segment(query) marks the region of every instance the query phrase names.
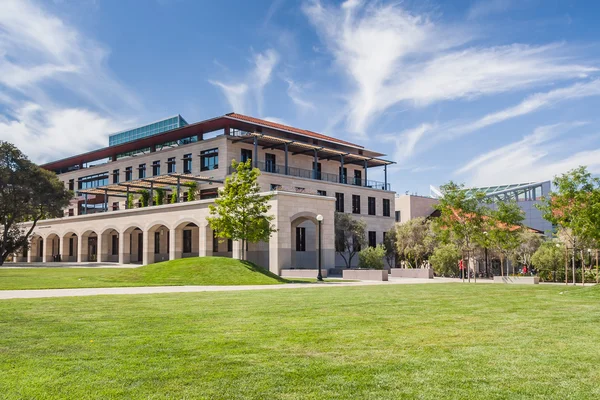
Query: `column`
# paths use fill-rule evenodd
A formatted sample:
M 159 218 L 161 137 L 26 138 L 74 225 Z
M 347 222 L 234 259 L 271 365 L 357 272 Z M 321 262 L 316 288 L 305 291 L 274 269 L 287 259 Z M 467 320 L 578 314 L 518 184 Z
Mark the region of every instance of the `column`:
M 149 263 L 153 263 L 153 249 L 154 233 L 146 230 L 143 234 L 142 257 L 142 265 L 148 265 Z
M 209 256 L 213 256 L 213 236 L 212 231 L 209 225 L 199 226 L 199 257 Z
M 364 185 L 365 187 L 368 186 L 368 178 L 367 174 L 368 166 L 368 162 L 366 159 L 364 162 Z
M 183 233 L 182 229 L 170 229 L 169 234 L 169 259 L 172 260 L 182 258 L 182 237 Z
M 289 174 L 288 169 L 288 142 L 284 143 L 285 159 L 285 170 L 284 174 L 287 175 Z
M 242 254 L 243 256 L 242 249 L 243 249 L 241 240 L 234 240 L 236 241 L 232 241 L 232 258 L 235 259 L 243 259 Z
M 81 237 L 78 237 L 77 246 L 77 262 L 82 262 L 87 261 L 87 242 L 88 238 L 85 236 L 81 235 Z
M 108 234 L 102 234 L 98 236 L 97 253 L 97 262 L 104 262 L 108 261 L 108 256 L 110 252 L 109 246 L 112 244 L 112 235 Z
M 119 252 L 118 250 L 119 258 L 119 264 L 129 264 L 131 261 L 130 247 L 131 241 L 131 234 L 127 233 L 119 233 Z
M 30 245 L 28 250 L 27 253 L 27 263 L 31 263 L 32 261 L 32 253 L 34 253 L 34 248 L 33 243 L 34 242 L 30 241 Z
M 103 234 L 99 234 L 97 235 L 96 254 L 96 262 L 100 262 L 104 261 L 103 254 L 105 253 L 104 249 L 107 245 L 106 240 L 105 241 L 103 237 L 104 235 Z
M 255 168 L 259 167 L 258 166 L 258 139 L 255 135 L 254 137 L 254 153 L 253 157 L 254 157 L 253 163 Z
M 342 154 L 340 157 L 341 166 L 340 167 L 340 175 L 339 180 L 340 178 L 340 183 L 346 183 L 346 178 L 344 172 L 344 157 Z
M 313 172 L 313 179 L 317 179 L 318 171 L 318 156 L 317 151 L 318 150 L 314 149 L 314 153 Z
M 46 237 L 44 240 L 43 238 L 42 251 L 42 260 L 41 260 L 43 263 L 47 262 L 47 253 L 48 243 L 49 241 Z

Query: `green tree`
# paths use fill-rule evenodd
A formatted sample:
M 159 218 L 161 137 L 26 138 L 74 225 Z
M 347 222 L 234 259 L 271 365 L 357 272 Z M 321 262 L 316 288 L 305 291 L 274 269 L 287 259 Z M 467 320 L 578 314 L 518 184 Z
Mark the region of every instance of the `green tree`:
M 405 257 L 402 257 L 408 261 L 410 267 L 414 268 L 418 268 L 430 252 L 430 245 L 429 236 L 431 235 L 430 222 L 424 218 L 416 218 L 396 226 L 396 234 L 397 252 Z
M 242 259 L 245 259 L 245 250 L 247 242 L 253 243 L 268 240 L 275 229 L 271 223 L 275 217 L 267 214 L 271 207 L 268 203 L 273 196 L 260 194 L 260 187 L 257 180 L 260 174 L 258 168 L 252 168 L 251 161 L 237 163 L 234 159 L 231 167 L 236 171 L 226 179 L 224 187 L 219 190 L 219 197 L 215 199 L 215 204 L 209 206 L 210 215 L 207 219 L 213 231 L 217 233 L 219 238 L 242 241 Z
M 560 244 L 559 242 L 547 241 L 542 243 L 533 255 L 532 254 L 531 261 L 532 265 L 538 270 L 538 274 L 545 280 L 550 280 L 556 282 L 557 278 L 561 279 L 558 275 L 562 272 L 562 267 L 565 261 L 565 247 Z
M 177 201 L 177 195 L 174 191 L 174 194 L 173 192 L 170 198 L 170 202 L 171 204 L 175 204 Z
M 154 189 L 155 194 L 154 192 L 153 204 L 156 205 L 163 205 L 166 193 L 166 191 L 165 190 L 161 188 L 156 188 L 158 189 Z
M 142 207 L 146 207 L 149 205 L 150 193 L 148 190 L 144 189 L 138 191 L 138 192 L 140 195 L 140 202 Z
M 521 235 L 523 227 L 522 222 L 524 217 L 523 212 L 515 201 L 505 202 L 500 201 L 495 204 L 496 208 L 492 210 L 487 221 L 486 226 L 487 238 L 492 248 L 497 251 L 500 256 L 500 267 L 501 275 L 504 275 L 503 265 L 505 260 L 508 260 L 517 250 L 521 244 Z M 508 263 L 506 263 L 506 273 L 508 276 Z
M 134 206 L 134 199 L 133 194 L 129 194 L 127 197 L 126 202 L 127 200 L 127 209 L 132 209 Z
M 384 238 L 383 245 L 385 249 L 385 256 L 387 263 L 390 268 L 393 268 L 396 264 L 398 258 L 397 245 L 397 237 L 396 228 L 394 227 L 386 233 Z
M 531 260 L 533 255 L 538 249 L 544 241 L 543 236 L 538 233 L 523 229 L 519 234 L 519 244 L 515 250 L 513 254 L 512 261 L 520 265 L 523 265 L 530 269 L 532 264 Z
M 359 268 L 363 268 L 383 270 L 384 266 L 384 259 L 386 251 L 383 245 L 380 244 L 375 247 L 368 247 L 364 249 L 359 252 L 359 262 L 358 264 Z
M 347 268 L 351 268 L 352 260 L 354 257 L 366 243 L 366 222 L 362 219 L 357 219 L 348 214 L 337 212 L 335 214 L 335 251 L 344 259 Z
M 23 248 L 28 246 L 30 237 L 38 221 L 42 219 L 62 217 L 64 213 L 63 209 L 68 205 L 73 193 L 65 189 L 64 184 L 58 179 L 54 173 L 43 169 L 33 163 L 18 149 L 11 143 L 0 141 L 0 265 L 2 265 L 8 256 Z M 22 224 L 29 221 L 33 224 L 27 229 Z
M 458 263 L 461 257 L 461 252 L 455 244 L 451 243 L 442 244 L 435 248 L 432 255 L 429 257 L 429 261 L 436 274 L 437 275 L 451 277 L 456 276 L 458 272 Z

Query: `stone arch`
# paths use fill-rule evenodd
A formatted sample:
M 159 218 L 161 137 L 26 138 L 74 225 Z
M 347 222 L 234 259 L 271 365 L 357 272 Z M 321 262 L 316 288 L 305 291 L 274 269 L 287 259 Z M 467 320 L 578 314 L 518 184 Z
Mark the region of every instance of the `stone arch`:
M 78 242 L 80 239 L 80 235 L 74 230 L 68 230 L 62 234 L 61 239 L 61 261 L 66 262 L 77 262 L 78 246 Z
M 99 236 L 95 229 L 84 229 L 79 237 L 78 248 L 78 262 L 95 262 L 99 260 L 98 254 Z
M 172 256 L 174 259 L 200 256 L 206 256 L 206 249 L 208 246 L 206 233 L 207 229 L 206 225 L 193 218 L 186 217 L 179 220 L 173 225 L 172 233 L 173 237 L 172 244 Z M 210 238 L 212 239 L 212 232 Z M 210 244 L 212 249 L 212 242 Z
M 29 262 L 42 262 L 43 258 L 43 252 L 44 238 L 41 234 L 37 233 L 33 233 L 29 240 L 28 261 Z
M 143 244 L 146 236 L 142 224 L 128 224 L 119 234 L 119 256 L 118 261 L 122 264 L 128 264 L 132 263 L 139 264 L 143 263 Z
M 52 231 L 45 234 L 44 239 L 43 246 L 44 246 L 42 262 L 55 262 L 61 260 L 61 237 L 56 231 Z
M 97 259 L 101 262 L 119 262 L 119 242 L 120 230 L 116 226 L 112 225 L 108 225 L 98 230 L 99 234 L 98 236 L 101 240 L 99 242 Z
M 291 231 L 291 258 L 292 266 L 296 268 L 302 268 L 311 269 L 315 267 L 317 263 L 318 237 L 317 226 L 318 228 L 317 214 L 309 211 L 303 211 L 297 213 L 290 217 Z
M 171 230 L 168 224 L 162 221 L 156 221 L 153 223 L 147 225 L 145 242 L 146 240 L 146 246 L 144 264 L 148 264 L 157 262 L 168 261 L 170 258 Z

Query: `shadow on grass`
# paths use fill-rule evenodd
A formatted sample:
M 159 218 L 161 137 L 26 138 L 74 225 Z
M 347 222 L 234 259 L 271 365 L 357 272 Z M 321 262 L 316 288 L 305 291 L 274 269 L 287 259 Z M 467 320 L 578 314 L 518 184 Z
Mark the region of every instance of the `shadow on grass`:
M 268 270 L 249 261 L 242 260 L 241 263 L 243 265 L 249 270 L 252 272 L 260 273 L 266 276 L 274 279 L 282 283 L 290 283 L 289 281 L 273 273 Z

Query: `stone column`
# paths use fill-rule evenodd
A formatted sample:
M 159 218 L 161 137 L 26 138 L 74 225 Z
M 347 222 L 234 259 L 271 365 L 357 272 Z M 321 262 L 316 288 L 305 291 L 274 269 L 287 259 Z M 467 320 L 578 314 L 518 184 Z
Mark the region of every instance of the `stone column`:
M 242 252 L 243 248 L 242 241 L 240 240 L 233 240 L 232 243 L 232 258 L 235 259 L 240 259 L 244 258 L 242 257 L 243 253 Z
M 110 246 L 112 242 L 112 235 L 106 234 L 98 235 L 98 241 L 97 252 L 98 250 L 97 259 L 98 262 L 104 262 L 108 261 L 108 256 L 110 252 Z
M 183 245 L 182 241 L 183 231 L 182 229 L 170 229 L 169 234 L 169 259 L 172 260 L 182 258 L 182 253 Z
M 27 253 L 27 263 L 31 263 L 32 261 L 32 254 L 34 250 L 34 247 L 32 241 L 30 241 L 30 245 L 28 250 Z
M 87 249 L 88 251 L 87 242 L 88 238 L 85 236 L 81 235 L 81 237 L 78 237 L 77 246 L 77 262 L 83 262 L 87 261 Z
M 145 231 L 143 235 L 142 258 L 142 265 L 147 265 L 154 262 L 153 243 L 154 245 L 154 232 Z
M 119 252 L 118 250 L 119 257 L 119 264 L 129 264 L 131 261 L 130 247 L 131 239 L 131 234 L 127 233 L 119 233 Z
M 47 252 L 48 246 L 48 238 L 44 238 L 43 240 L 42 249 L 42 260 L 40 260 L 44 263 L 47 262 L 47 256 L 48 250 Z
M 209 225 L 199 226 L 199 256 L 203 257 L 206 256 L 213 256 L 213 236 L 212 231 Z
M 96 262 L 100 262 L 104 261 L 103 254 L 105 253 L 104 250 L 108 243 L 104 243 L 107 242 L 103 237 L 105 235 L 101 234 L 97 234 L 96 258 Z

